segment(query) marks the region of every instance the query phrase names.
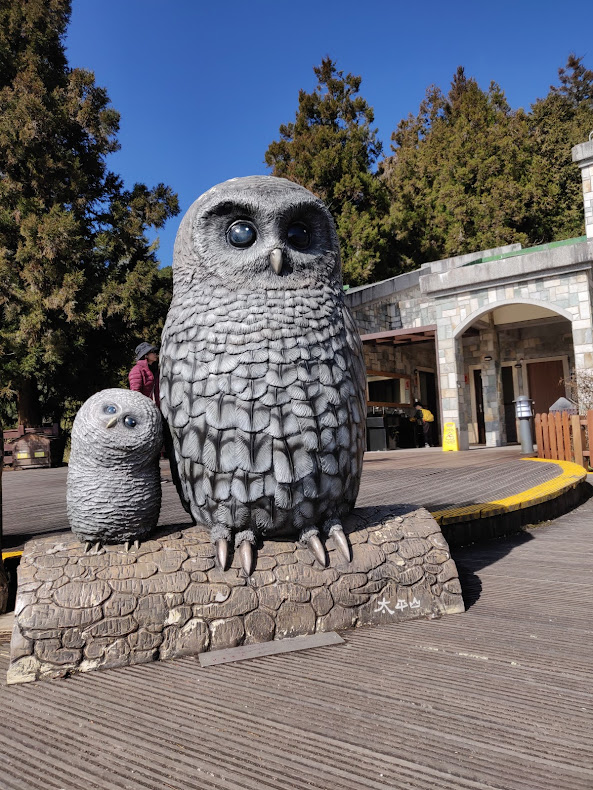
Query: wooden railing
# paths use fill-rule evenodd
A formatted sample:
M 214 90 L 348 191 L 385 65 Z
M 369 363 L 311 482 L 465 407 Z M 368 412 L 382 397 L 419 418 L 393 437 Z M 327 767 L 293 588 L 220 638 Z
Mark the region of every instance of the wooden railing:
M 589 410 L 586 416 L 578 415 L 570 415 L 566 412 L 562 412 L 537 414 L 535 418 L 535 428 L 538 457 L 547 459 L 572 461 L 588 469 L 590 464 L 591 456 L 590 446 L 593 439 L 593 410 Z

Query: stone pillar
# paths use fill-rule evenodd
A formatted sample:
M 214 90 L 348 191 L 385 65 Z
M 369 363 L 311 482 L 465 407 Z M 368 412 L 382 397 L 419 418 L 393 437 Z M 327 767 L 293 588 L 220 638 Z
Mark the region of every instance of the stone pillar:
M 590 383 L 593 372 L 593 285 L 590 273 L 579 272 L 576 277 L 577 282 L 574 287 L 574 291 L 578 296 L 578 304 L 570 309 L 573 314 L 572 325 L 572 333 L 574 353 L 574 370 L 577 386 L 577 396 L 579 404 L 579 409 L 583 414 L 590 406 Z
M 469 449 L 468 427 L 469 421 L 469 389 L 465 381 L 463 350 L 461 340 L 453 338 L 451 325 L 448 320 L 437 325 L 437 357 L 440 398 L 441 396 L 442 428 L 446 422 L 454 422 L 457 426 L 460 451 Z
M 504 404 L 503 399 L 498 336 L 495 326 L 491 325 L 489 329 L 480 331 L 480 347 L 483 356 L 490 356 L 492 360 L 483 360 L 482 374 L 484 416 L 487 446 L 501 446 L 505 438 Z
M 582 177 L 584 206 L 586 235 L 588 239 L 593 239 L 593 138 L 588 141 L 572 147 L 572 160 L 578 164 L 581 170 Z

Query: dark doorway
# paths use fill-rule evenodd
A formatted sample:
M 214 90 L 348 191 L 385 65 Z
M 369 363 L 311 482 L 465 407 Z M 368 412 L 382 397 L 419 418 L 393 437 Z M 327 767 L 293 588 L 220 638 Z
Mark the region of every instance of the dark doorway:
M 481 373 L 481 369 L 476 369 L 473 371 L 474 381 L 474 386 L 476 406 L 477 421 L 478 439 L 478 444 L 486 444 L 486 436 L 484 415 L 483 392 Z
M 532 362 L 527 363 L 527 370 L 530 396 L 534 403 L 534 414 L 548 412 L 551 405 L 559 398 L 565 396 L 564 369 L 561 359 L 552 361 Z
M 506 432 L 506 439 L 507 443 L 515 443 L 518 441 L 515 415 L 515 406 L 514 402 L 515 396 L 514 392 L 513 371 L 512 366 L 505 366 L 501 368 L 502 387 L 504 408 L 504 413 Z
M 431 411 L 434 416 L 434 421 L 432 425 L 432 438 L 431 440 L 433 445 L 440 445 L 440 431 L 438 423 L 439 415 L 438 408 L 436 384 L 436 378 L 434 372 L 418 371 L 419 375 L 420 400 L 423 405 Z

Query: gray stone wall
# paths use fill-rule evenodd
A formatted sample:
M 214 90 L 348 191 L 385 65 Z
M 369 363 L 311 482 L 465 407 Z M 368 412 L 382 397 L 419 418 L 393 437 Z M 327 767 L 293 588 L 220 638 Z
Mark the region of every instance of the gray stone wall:
M 329 537 L 327 544 L 329 566 L 323 569 L 303 546 L 295 542 L 265 541 L 258 551 L 256 569 L 250 577 L 243 576 L 237 557 L 225 573 L 215 568 L 215 550 L 206 532 L 194 526 L 179 532 L 161 531 L 135 551 L 127 552 L 120 546 L 108 546 L 98 555 L 88 554 L 73 536 L 39 538 L 27 544 L 21 561 L 8 682 L 15 683 L 65 676 L 73 672 L 143 663 L 240 645 L 333 630 L 465 611 L 456 568 L 438 524 L 426 510 L 403 507 L 357 509 L 344 526 L 352 549 L 352 561 L 346 564 Z
M 402 346 L 398 346 L 387 344 L 380 344 L 364 343 L 364 349 L 365 365 L 367 370 L 406 375 L 410 377 L 410 393 L 409 400 L 410 408 L 409 412 L 411 417 L 414 398 L 420 397 L 417 378 L 414 372 L 417 368 L 428 369 L 437 372 L 435 345 L 432 340 L 425 343 Z
M 363 306 L 353 311 L 358 329 L 361 335 L 397 329 L 401 328 L 402 324 L 397 302 L 386 301 Z
M 402 323 L 403 327 L 417 327 L 435 324 L 437 316 L 437 306 L 432 299 L 427 299 L 421 290 L 419 286 L 409 289 L 401 293 L 400 298 L 399 305 Z
M 526 361 L 547 357 L 568 355 L 570 368 L 574 367 L 573 337 L 570 323 L 563 322 L 546 325 L 542 324 L 521 329 L 505 329 L 504 325 L 498 328 L 500 355 L 501 362 L 515 362 L 522 359 Z
M 382 371 L 412 376 L 415 369 L 419 367 L 436 370 L 436 358 L 434 342 L 432 340 L 425 343 L 405 346 L 398 346 L 387 344 L 378 344 L 364 343 L 364 350 L 365 363 L 368 370 Z
M 363 348 L 366 370 L 383 371 L 394 373 L 404 373 L 396 353 L 394 346 L 389 344 L 377 344 L 365 343 Z

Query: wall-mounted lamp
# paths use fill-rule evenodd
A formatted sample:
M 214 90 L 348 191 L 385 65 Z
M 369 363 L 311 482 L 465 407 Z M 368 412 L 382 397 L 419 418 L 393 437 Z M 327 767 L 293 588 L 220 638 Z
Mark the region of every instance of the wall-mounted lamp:
M 523 361 L 522 360 L 516 363 L 515 363 L 514 367 L 517 369 L 521 369 L 523 365 Z
M 492 356 L 488 355 L 487 355 L 483 357 L 484 361 L 488 362 L 493 360 Z

